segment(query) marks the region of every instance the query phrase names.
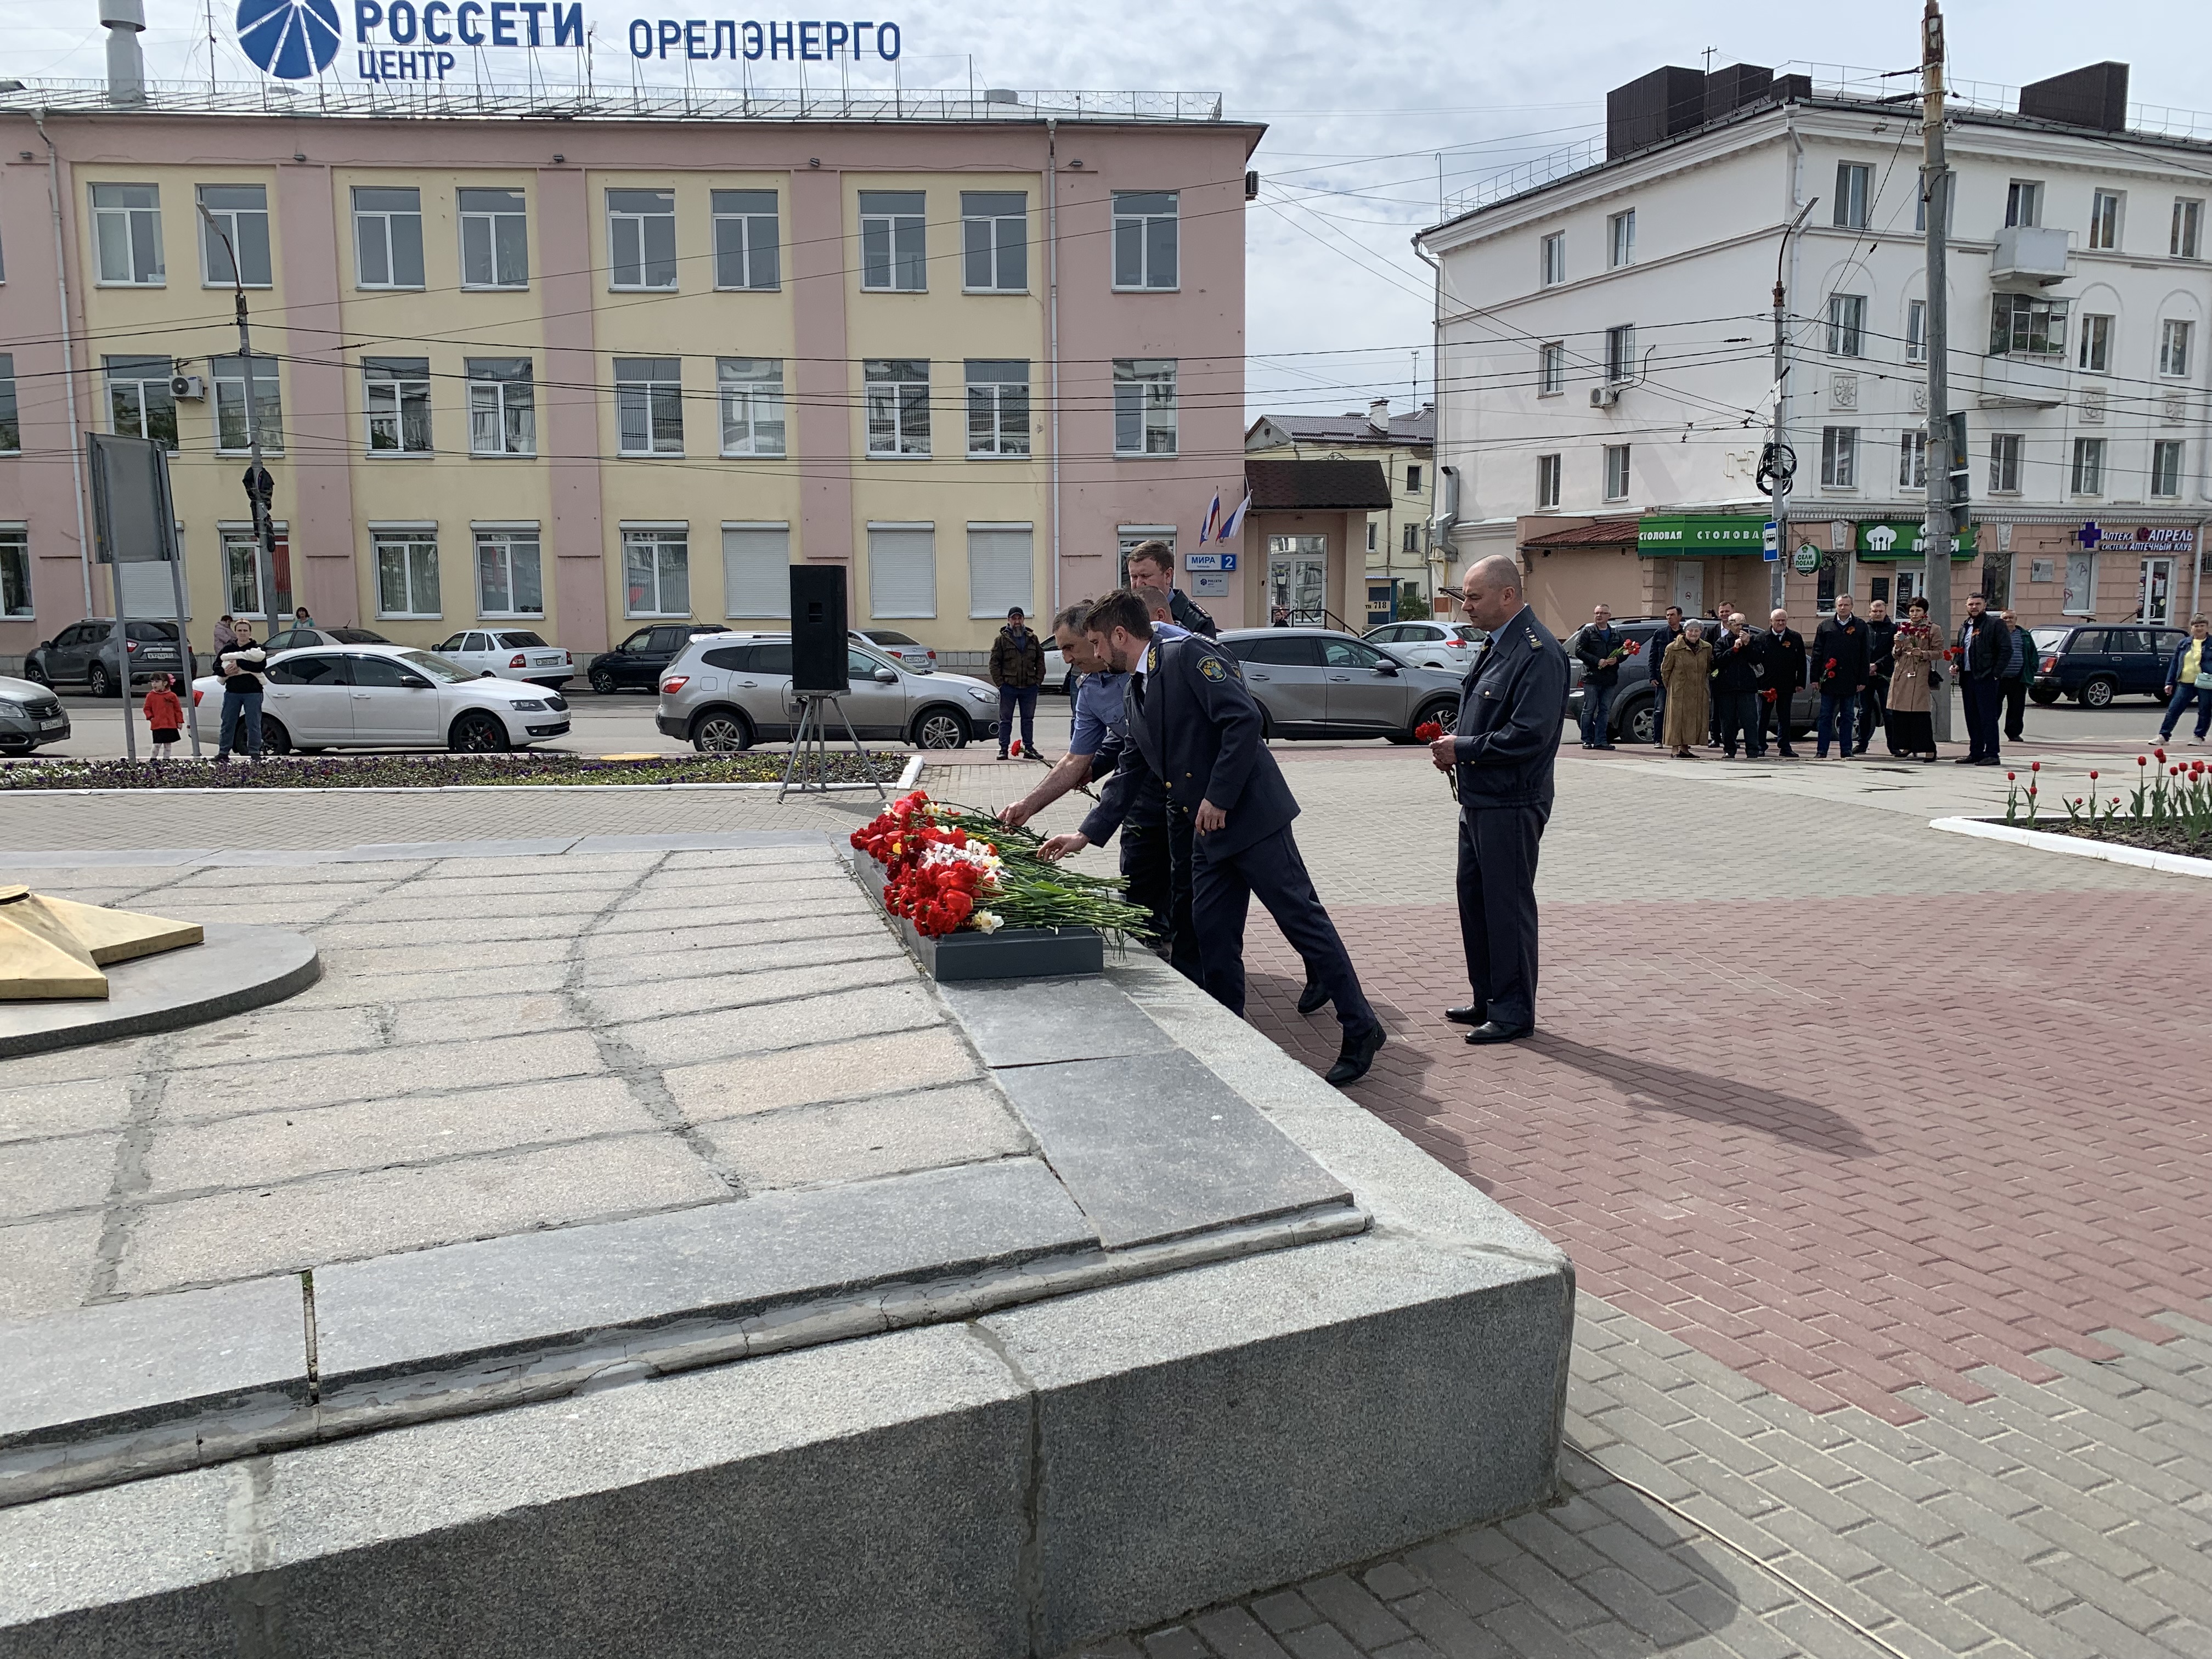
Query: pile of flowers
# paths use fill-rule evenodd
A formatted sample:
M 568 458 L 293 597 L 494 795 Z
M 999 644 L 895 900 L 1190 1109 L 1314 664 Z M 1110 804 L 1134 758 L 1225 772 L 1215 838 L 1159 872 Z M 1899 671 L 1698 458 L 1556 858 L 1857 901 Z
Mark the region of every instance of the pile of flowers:
M 989 933 L 1006 925 L 1029 927 L 1091 927 L 1118 939 L 1147 921 L 1147 913 L 1122 899 L 1124 882 L 1070 872 L 1041 857 L 1042 838 L 967 808 L 932 799 L 920 790 L 901 798 L 850 836 L 851 846 L 876 860 L 885 871 L 884 907 L 932 939 L 962 929 Z
M 2176 833 L 2194 848 L 2212 841 L 2212 770 L 2202 758 L 2182 763 L 2170 761 L 2162 747 L 2136 757 L 2137 779 L 2127 795 L 2124 811 L 2121 793 L 2101 794 L 2100 771 L 2089 770 L 2087 794 L 2059 797 L 2069 825 L 2094 831 L 2102 825 L 2163 826 Z M 2024 789 L 2016 772 L 2008 771 L 2005 823 L 2034 826 L 2038 818 L 2041 762 L 2032 762 Z

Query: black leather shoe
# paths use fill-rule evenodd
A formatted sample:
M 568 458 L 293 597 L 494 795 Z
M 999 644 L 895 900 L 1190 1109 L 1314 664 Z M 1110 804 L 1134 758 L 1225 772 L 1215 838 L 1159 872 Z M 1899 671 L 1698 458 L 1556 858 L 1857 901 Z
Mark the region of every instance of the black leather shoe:
M 1519 1040 L 1532 1034 L 1534 1028 L 1531 1025 L 1516 1027 L 1504 1025 L 1493 1021 L 1487 1021 L 1468 1034 L 1465 1040 L 1468 1043 L 1476 1045 L 1507 1042 Z
M 1473 1026 L 1485 1024 L 1488 1016 L 1484 1004 L 1472 1004 L 1468 1006 L 1447 1009 L 1443 1016 L 1450 1022 Z
M 1325 1006 L 1332 1000 L 1326 988 L 1317 981 L 1309 978 L 1297 1003 L 1297 1012 L 1303 1016 L 1311 1014 Z
M 1341 1086 L 1357 1080 L 1368 1072 L 1376 1054 L 1384 1044 L 1386 1034 L 1379 1021 L 1358 1034 L 1346 1036 L 1337 1060 L 1325 1075 L 1325 1081 L 1333 1085 Z

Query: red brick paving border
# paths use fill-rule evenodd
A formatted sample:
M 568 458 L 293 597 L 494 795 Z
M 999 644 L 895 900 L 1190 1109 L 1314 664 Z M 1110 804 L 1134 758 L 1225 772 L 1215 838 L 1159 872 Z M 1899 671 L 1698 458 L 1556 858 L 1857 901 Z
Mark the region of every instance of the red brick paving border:
M 1855 1403 L 1894 1423 L 1918 1416 L 1894 1392 L 1923 1382 L 1964 1401 L 1986 1397 L 1966 1373 L 1991 1364 L 2033 1382 L 2051 1376 L 2028 1356 L 2051 1345 L 2096 1359 L 2112 1356 L 2090 1333 L 2113 1327 L 2158 1342 L 2173 1334 L 2148 1316 L 2212 1296 L 2212 982 L 2203 968 L 2212 897 L 2179 889 L 2154 894 L 1998 893 L 1929 899 L 1546 905 L 1539 1035 L 1523 1044 L 1471 1049 L 1437 1013 L 1465 996 L 1455 911 L 1444 906 L 1338 906 L 1333 911 L 1394 1039 L 1354 1097 L 1571 1251 L 1583 1286 L 1813 1411 Z M 1294 1012 L 1301 976 L 1279 933 L 1255 916 L 1251 1019 L 1319 1071 L 1334 1057 L 1335 1022 Z

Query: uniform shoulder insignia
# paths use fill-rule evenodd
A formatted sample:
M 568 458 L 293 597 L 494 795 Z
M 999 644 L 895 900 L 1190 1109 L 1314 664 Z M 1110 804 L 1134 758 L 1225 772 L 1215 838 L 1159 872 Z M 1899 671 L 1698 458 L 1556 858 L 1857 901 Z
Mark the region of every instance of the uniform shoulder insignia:
M 1533 629 L 1525 630 L 1528 641 L 1532 647 L 1537 647 L 1540 643 Z
M 1156 673 L 1158 667 L 1160 653 L 1158 644 L 1154 644 L 1148 648 L 1146 661 L 1146 672 L 1148 676 Z
M 1221 660 L 1215 657 L 1210 655 L 1201 658 L 1198 669 L 1203 678 L 1214 682 L 1221 682 L 1226 679 L 1226 672 Z

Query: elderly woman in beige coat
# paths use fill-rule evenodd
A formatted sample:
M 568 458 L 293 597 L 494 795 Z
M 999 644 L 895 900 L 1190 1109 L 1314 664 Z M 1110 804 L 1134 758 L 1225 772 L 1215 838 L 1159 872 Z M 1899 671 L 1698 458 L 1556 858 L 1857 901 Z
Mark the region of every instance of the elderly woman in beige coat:
M 1893 670 L 1886 699 L 1888 742 L 1893 755 L 1932 763 L 1938 758 L 1932 732 L 1931 675 L 1942 659 L 1944 643 L 1929 622 L 1929 611 L 1926 600 L 1916 598 L 1908 606 L 1906 617 L 1898 628 L 1892 647 Z
M 1709 726 L 1712 647 L 1703 641 L 1701 623 L 1686 623 L 1682 634 L 1668 645 L 1658 668 L 1667 696 L 1662 740 L 1678 757 L 1692 757 L 1692 746 L 1705 740 Z

